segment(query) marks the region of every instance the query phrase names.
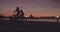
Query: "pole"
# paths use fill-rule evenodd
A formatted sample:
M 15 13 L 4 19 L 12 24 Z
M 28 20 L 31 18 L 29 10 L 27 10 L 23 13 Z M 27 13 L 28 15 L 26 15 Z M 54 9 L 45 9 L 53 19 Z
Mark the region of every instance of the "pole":
M 59 21 L 59 16 L 56 16 L 57 24 Z
M 59 18 L 55 18 L 57 19 L 57 24 L 59 22 L 58 19 Z

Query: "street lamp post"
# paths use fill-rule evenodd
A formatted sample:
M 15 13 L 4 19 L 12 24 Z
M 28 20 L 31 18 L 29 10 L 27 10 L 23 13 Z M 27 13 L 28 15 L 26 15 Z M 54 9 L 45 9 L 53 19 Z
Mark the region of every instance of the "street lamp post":
M 59 21 L 59 16 L 56 16 L 57 24 Z
M 26 17 L 26 22 L 27 20 L 27 15 Z

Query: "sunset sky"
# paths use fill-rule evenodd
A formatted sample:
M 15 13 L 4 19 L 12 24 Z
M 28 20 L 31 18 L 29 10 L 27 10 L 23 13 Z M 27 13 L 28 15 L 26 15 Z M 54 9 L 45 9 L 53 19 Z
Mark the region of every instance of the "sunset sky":
M 0 0 L 0 13 L 4 15 L 11 16 L 13 14 L 13 10 L 14 12 L 17 6 L 21 8 L 19 9 L 22 9 L 27 17 L 28 16 L 31 14 L 34 16 L 38 16 L 36 17 L 43 16 L 60 16 L 60 0 Z

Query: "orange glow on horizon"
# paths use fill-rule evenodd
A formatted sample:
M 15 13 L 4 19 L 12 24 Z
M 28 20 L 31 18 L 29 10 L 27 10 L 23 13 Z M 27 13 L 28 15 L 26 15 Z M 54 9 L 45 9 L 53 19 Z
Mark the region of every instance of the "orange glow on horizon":
M 31 14 L 35 17 L 46 16 L 60 16 L 59 14 L 57 15 L 58 14 L 48 13 L 40 13 L 36 12 L 32 13 L 25 11 L 24 10 L 25 16 L 30 16 Z M 12 12 L 6 11 L 8 12 L 3 13 L 5 12 L 1 13 L 2 14 L 6 16 L 12 16 L 14 14 Z

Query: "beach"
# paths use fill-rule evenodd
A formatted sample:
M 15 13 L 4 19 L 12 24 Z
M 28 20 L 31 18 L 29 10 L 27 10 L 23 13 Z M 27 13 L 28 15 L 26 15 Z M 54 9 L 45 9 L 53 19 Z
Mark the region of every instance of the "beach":
M 20 21 L 21 22 L 17 21 L 14 22 L 14 21 L 8 23 L 4 23 L 7 21 L 1 23 L 0 21 L 0 31 L 3 32 L 59 32 L 60 30 L 60 23 L 52 22 L 48 22 L 36 21 L 26 21 L 28 22 L 24 21 L 26 22 Z

